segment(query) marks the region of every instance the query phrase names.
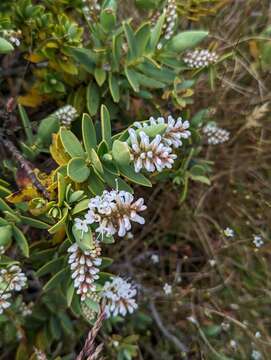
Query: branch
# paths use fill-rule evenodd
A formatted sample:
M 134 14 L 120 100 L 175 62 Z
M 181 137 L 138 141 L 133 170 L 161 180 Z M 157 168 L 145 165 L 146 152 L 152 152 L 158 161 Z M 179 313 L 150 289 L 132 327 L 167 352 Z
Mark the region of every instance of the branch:
M 94 342 L 97 335 L 102 325 L 102 323 L 105 318 L 105 312 L 104 305 L 101 305 L 99 313 L 97 319 L 94 325 L 90 331 L 89 332 L 83 348 L 79 354 L 76 358 L 76 360 L 82 360 L 86 358 L 88 360 L 97 360 L 100 353 L 101 353 L 103 346 L 103 344 L 101 344 L 95 348 L 95 346 Z
M 165 337 L 169 340 L 183 353 L 187 353 L 188 351 L 188 349 L 186 345 L 184 344 L 174 335 L 165 327 L 159 314 L 153 302 L 151 300 L 150 305 L 150 309 L 152 313 L 154 319 L 158 327 Z
M 5 147 L 11 154 L 14 159 L 19 163 L 20 167 L 24 169 L 28 178 L 29 178 L 38 191 L 41 192 L 46 199 L 50 200 L 50 195 L 44 187 L 37 178 L 30 164 L 23 156 L 11 141 L 7 139 L 3 136 L 0 136 L 1 141 Z

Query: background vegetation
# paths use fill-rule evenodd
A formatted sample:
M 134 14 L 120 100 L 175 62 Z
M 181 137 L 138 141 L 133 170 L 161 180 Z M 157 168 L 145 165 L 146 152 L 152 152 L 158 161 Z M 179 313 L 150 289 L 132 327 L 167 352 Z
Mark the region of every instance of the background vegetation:
M 12 29 L 21 44 L 14 51 L 1 56 L 0 88 L 1 124 L 1 212 L 11 211 L 5 207 L 10 205 L 15 212 L 2 214 L 14 233 L 24 234 L 30 246 L 30 258 L 24 258 L 28 250 L 18 235 L 7 245 L 8 234 L 1 231 L 1 243 L 9 249 L 1 258 L 1 266 L 19 260 L 30 284 L 14 300 L 13 304 L 0 318 L 0 359 L 74 359 L 83 347 L 87 334 L 93 323 L 67 305 L 65 296 L 54 286 L 45 293 L 41 289 L 54 276 L 54 270 L 37 273 L 38 269 L 51 260 L 65 239 L 65 232 L 50 235 L 46 230 L 32 228 L 21 216 L 26 216 L 24 204 L 40 196 L 25 171 L 16 161 L 16 156 L 3 142 L 9 140 L 41 177 L 62 164 L 50 147 L 51 133 L 57 133 L 60 124 L 54 112 L 66 104 L 74 106 L 80 116 L 72 123 L 72 131 L 80 138 L 81 114 L 87 112 L 99 123 L 100 105 L 105 104 L 110 113 L 113 132 L 118 133 L 134 122 L 169 113 L 190 120 L 192 137 L 181 149 L 181 159 L 172 171 L 152 176 L 153 188 L 134 185 L 135 196 L 144 198 L 149 208 L 145 214 L 146 226 L 134 228 L 133 239 L 123 239 L 104 251 L 114 260 L 109 271 L 132 281 L 138 288 L 138 311 L 124 318 L 118 317 L 105 321 L 96 338 L 96 345 L 103 343 L 102 356 L 106 359 L 161 359 L 165 360 L 190 359 L 269 359 L 270 347 L 270 207 L 270 133 L 269 114 L 270 102 L 269 87 L 271 60 L 270 7 L 267 1 L 176 0 L 178 21 L 174 26 L 175 34 L 188 30 L 208 31 L 209 35 L 191 47 L 215 51 L 220 56 L 217 63 L 202 69 L 189 69 L 184 62 L 181 49 L 167 49 L 167 41 L 161 32 L 163 47 L 150 52 L 148 70 L 131 52 L 131 35 L 145 20 L 157 26 L 156 9 L 161 13 L 166 3 L 154 0 L 118 1 L 117 11 L 113 0 L 106 3 L 124 30 L 121 40 L 126 46 L 119 59 L 114 58 L 118 35 L 111 31 L 115 19 L 104 15 L 101 20 L 99 7 L 87 12 L 83 7 L 94 5 L 89 2 L 62 0 L 32 1 L 1 1 L 0 37 L 5 38 L 5 29 Z M 200 126 L 211 122 L 230 132 L 229 141 L 216 145 L 209 144 Z M 22 302 L 28 306 L 33 303 L 32 314 L 22 316 Z M 228 227 L 235 232 L 231 238 L 223 231 Z M 159 64 L 160 72 L 153 72 L 152 63 Z M 261 237 L 263 244 L 253 242 L 255 235 Z M 92 24 L 101 21 L 103 32 Z M 173 289 L 167 294 L 164 288 L 166 283 Z M 92 54 L 93 44 L 101 50 Z M 55 139 L 56 153 L 62 154 Z M 92 62 L 85 61 L 86 55 L 92 58 Z

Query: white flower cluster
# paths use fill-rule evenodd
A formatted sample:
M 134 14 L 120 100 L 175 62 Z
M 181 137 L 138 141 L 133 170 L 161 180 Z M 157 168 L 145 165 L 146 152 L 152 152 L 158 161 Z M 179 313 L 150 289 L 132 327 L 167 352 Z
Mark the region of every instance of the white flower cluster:
M 163 26 L 164 32 L 164 36 L 166 40 L 169 40 L 172 36 L 174 33 L 174 29 L 176 22 L 177 16 L 178 18 L 177 11 L 176 0 L 168 0 L 167 4 L 165 8 L 165 12 L 166 16 L 164 25 Z
M 181 138 L 187 139 L 191 134 L 188 129 L 190 125 L 188 121 L 184 121 L 179 117 L 176 121 L 172 116 L 168 116 L 167 120 L 163 117 L 156 118 L 151 117 L 148 122 L 143 123 L 136 122 L 134 126 L 143 130 L 138 133 L 133 129 L 129 129 L 131 144 L 131 156 L 134 163 L 135 171 L 138 172 L 142 169 L 146 169 L 148 172 L 161 171 L 165 168 L 172 168 L 174 161 L 177 157 L 176 154 L 172 153 L 173 149 L 182 146 Z M 144 127 L 151 125 L 157 125 L 159 124 L 166 124 L 167 126 L 165 132 L 162 136 L 158 134 L 151 142 L 148 135 L 144 131 Z
M 93 13 L 100 11 L 101 7 L 100 8 L 100 4 L 98 4 L 97 0 L 82 0 L 83 6 L 83 8 L 82 9 L 86 19 L 90 22 L 93 21 Z
M 21 30 L 16 31 L 12 30 L 6 30 L 6 29 L 2 31 L 2 36 L 14 45 L 18 47 L 19 45 L 20 47 L 20 39 L 22 32 L 21 34 Z
M 134 298 L 137 293 L 136 289 L 129 283 L 120 277 L 114 277 L 111 282 L 107 281 L 104 286 L 102 294 L 106 302 L 105 311 L 107 317 L 120 315 L 124 316 L 128 313 L 133 313 L 138 306 Z
M 144 224 L 146 220 L 137 213 L 147 210 L 144 204 L 144 199 L 140 198 L 134 202 L 134 198 L 132 194 L 124 191 L 119 191 L 113 190 L 111 191 L 104 191 L 101 196 L 97 196 L 91 199 L 88 205 L 89 209 L 83 220 L 79 219 L 75 219 L 76 227 L 85 232 L 89 231 L 88 225 L 98 223 L 98 227 L 96 228 L 96 232 L 102 235 L 110 236 L 116 233 L 121 237 L 125 236 L 127 232 L 131 230 L 131 221 L 136 222 L 140 224 Z
M 5 269 L 1 269 L 0 272 L 0 284 L 4 284 L 5 288 L 5 291 L 21 291 L 25 286 L 27 282 L 27 278 L 26 276 L 18 265 L 13 265 Z
M 203 127 L 203 132 L 207 139 L 208 144 L 213 145 L 221 144 L 226 142 L 229 140 L 230 136 L 230 135 L 229 131 L 226 130 L 218 127 L 215 123 L 210 123 Z
M 101 252 L 101 248 L 95 242 L 93 249 L 89 251 L 83 251 L 79 248 L 77 244 L 74 244 L 69 247 L 67 251 L 70 253 L 69 260 L 68 260 L 72 274 L 72 278 L 74 282 L 74 287 L 77 288 L 77 294 L 81 295 L 81 300 L 84 301 L 91 293 L 96 291 L 96 287 L 94 283 L 99 277 L 99 270 L 98 266 L 100 266 L 102 261 L 100 257 Z
M 184 61 L 187 65 L 188 67 L 197 69 L 199 68 L 206 67 L 217 62 L 218 58 L 218 56 L 215 52 L 211 52 L 208 50 L 193 50 L 195 51 L 188 52 L 185 56 Z
M 253 238 L 253 242 L 256 248 L 259 248 L 264 245 L 264 242 L 261 236 L 257 235 L 254 235 Z
M 0 258 L 2 254 L 3 256 L 5 252 L 5 248 L 2 244 L 0 247 Z
M 59 109 L 54 113 L 54 117 L 55 115 L 59 121 L 60 121 L 61 125 L 69 127 L 70 126 L 72 121 L 78 116 L 78 112 L 77 111 L 73 106 L 69 105 L 65 105 Z
M 27 280 L 26 276 L 18 265 L 13 265 L 5 269 L 1 269 L 0 272 L 0 314 L 2 314 L 4 310 L 8 308 L 11 304 L 9 300 L 11 296 L 11 291 L 20 291 L 26 286 Z

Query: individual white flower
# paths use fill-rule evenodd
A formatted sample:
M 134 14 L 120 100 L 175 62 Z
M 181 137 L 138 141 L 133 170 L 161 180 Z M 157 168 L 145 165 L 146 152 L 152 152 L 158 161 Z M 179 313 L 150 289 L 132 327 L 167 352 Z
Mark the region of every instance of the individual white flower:
M 198 323 L 198 322 L 194 316 L 191 316 L 187 317 L 187 320 L 193 324 L 197 325 Z
M 159 263 L 160 260 L 159 255 L 155 254 L 152 254 L 151 257 L 151 261 L 155 264 Z
M 261 334 L 258 330 L 255 334 L 255 338 L 259 339 L 260 337 L 261 339 Z
M 76 109 L 72 106 L 70 105 L 66 105 L 61 108 L 57 110 L 54 114 L 57 118 L 60 121 L 61 125 L 69 127 L 70 126 L 72 121 L 77 117 L 78 117 L 78 113 Z
M 187 66 L 191 68 L 199 68 L 206 67 L 217 62 L 218 58 L 218 56 L 215 52 L 211 52 L 206 49 L 202 49 L 204 50 L 196 50 L 188 52 L 183 59 Z
M 138 214 L 146 209 L 144 203 L 144 199 L 140 198 L 134 202 L 134 196 L 128 192 L 111 190 L 113 191 L 104 191 L 101 196 L 97 196 L 91 199 L 88 206 L 91 213 L 90 220 L 92 225 L 93 221 L 98 224 L 96 232 L 108 236 L 118 233 L 118 236 L 123 237 L 131 230 L 131 222 L 136 222 L 140 224 L 145 224 L 145 219 Z M 87 216 L 85 221 L 88 221 Z
M 88 227 L 88 224 L 90 224 L 93 222 L 88 222 L 88 219 L 87 218 L 83 220 L 79 218 L 75 218 L 74 220 L 75 224 L 75 226 L 77 229 L 82 231 L 82 233 L 84 232 L 88 232 L 90 231 Z
M 77 294 L 81 295 L 81 300 L 84 301 L 88 297 L 97 289 L 94 283 L 99 277 L 99 267 L 102 261 L 100 257 L 101 252 L 101 248 L 94 241 L 93 249 L 86 251 L 81 250 L 76 243 L 70 246 L 67 251 L 70 253 L 68 261 L 72 274 L 72 278 L 74 282 L 74 287 L 77 288 Z
M 210 259 L 209 262 L 210 266 L 213 267 L 216 265 L 216 260 L 214 259 Z
M 221 323 L 221 327 L 224 331 L 228 331 L 230 329 L 230 325 L 229 322 L 223 322 Z
M 256 360 L 260 360 L 262 359 L 262 355 L 261 352 L 257 351 L 258 350 L 253 350 L 251 354 L 251 359 Z
M 45 353 L 41 350 L 34 347 L 35 354 L 36 358 L 36 360 L 47 360 L 47 357 Z
M 264 242 L 261 236 L 257 235 L 253 235 L 253 242 L 255 246 L 255 247 L 259 248 L 264 245 Z
M 143 131 L 139 132 L 139 139 L 134 129 L 129 129 L 130 138 L 131 142 L 131 157 L 134 164 L 135 171 L 139 173 L 142 169 L 146 169 L 149 172 L 159 171 L 160 172 L 165 168 L 172 168 L 174 161 L 177 157 L 177 155 L 172 153 L 172 149 L 168 146 L 163 143 L 161 135 L 156 135 L 152 142 L 147 134 Z
M 0 313 L 1 315 L 4 311 L 6 309 L 11 306 L 11 304 L 8 299 L 12 296 L 11 295 L 10 293 L 1 293 L 0 291 Z
M 5 291 L 21 291 L 21 289 L 25 287 L 27 282 L 27 278 L 23 271 L 22 270 L 18 265 L 12 265 L 5 269 L 1 269 L 0 272 L 0 283 L 6 284 L 5 285 Z
M 228 227 L 223 231 L 223 232 L 226 237 L 234 237 L 235 233 L 234 235 L 234 230 Z
M 232 339 L 230 342 L 230 347 L 235 350 L 237 349 L 237 342 L 236 341 Z
M 164 292 L 167 296 L 168 295 L 172 294 L 172 286 L 167 283 L 165 283 L 163 287 Z
M 203 127 L 203 133 L 207 138 L 207 140 L 208 144 L 213 145 L 221 144 L 226 142 L 228 141 L 230 137 L 230 133 L 226 130 L 218 127 L 215 123 L 210 123 Z
M 129 283 L 120 277 L 114 277 L 111 281 L 107 281 L 104 286 L 103 290 L 101 294 L 103 298 L 104 298 L 106 302 L 105 310 L 107 318 L 108 317 L 120 315 L 125 317 L 127 313 L 131 314 L 136 310 L 138 306 L 135 300 L 135 297 L 137 293 L 136 289 Z

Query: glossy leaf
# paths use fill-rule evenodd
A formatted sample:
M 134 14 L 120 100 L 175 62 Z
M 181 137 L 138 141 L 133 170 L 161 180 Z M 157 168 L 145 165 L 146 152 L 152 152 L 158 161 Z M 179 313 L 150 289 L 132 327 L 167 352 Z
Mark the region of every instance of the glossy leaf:
M 119 166 L 120 171 L 124 177 L 125 177 L 129 180 L 140 185 L 150 187 L 152 186 L 151 182 L 143 175 L 140 173 L 136 173 L 132 165 L 127 165 L 129 166 Z
M 83 158 L 77 157 L 73 157 L 69 162 L 67 168 L 67 173 L 68 175 L 74 182 L 81 183 L 87 180 L 88 176 L 89 176 L 90 172 L 89 168 L 86 162 Z
M 29 257 L 29 248 L 27 240 L 23 233 L 18 227 L 14 226 L 13 227 L 13 235 L 16 242 L 21 251 L 25 257 Z
M 126 77 L 134 91 L 137 92 L 139 91 L 139 82 L 138 80 L 136 71 L 126 66 L 124 70 Z
M 91 81 L 88 85 L 86 91 L 86 97 L 87 103 L 86 103 L 89 114 L 92 116 L 96 115 L 97 112 L 99 107 L 100 99 L 100 94 L 99 89 L 95 82 Z
M 120 90 L 118 80 L 116 76 L 114 74 L 110 73 L 109 76 L 109 86 L 110 92 L 114 101 L 114 102 L 118 103 L 120 99 Z
M 60 137 L 65 150 L 71 157 L 84 157 L 85 155 L 83 148 L 81 144 L 77 138 L 71 131 L 66 129 L 67 128 L 62 127 L 60 130 Z
M 82 134 L 84 146 L 87 153 L 89 153 L 92 149 L 96 149 L 97 144 L 96 131 L 92 120 L 87 114 L 83 114 L 82 123 Z
M 131 156 L 128 145 L 126 142 L 118 141 L 120 140 L 115 140 L 112 147 L 112 154 L 113 158 L 116 162 L 119 165 L 124 166 L 129 164 L 131 160 Z
M 108 146 L 111 146 L 111 128 L 110 115 L 105 105 L 102 105 L 101 108 L 101 121 L 102 137 Z

